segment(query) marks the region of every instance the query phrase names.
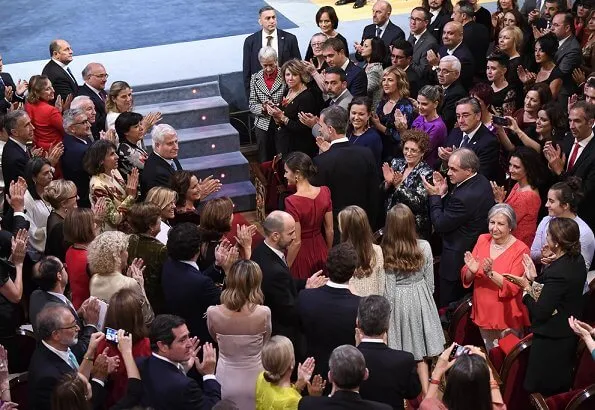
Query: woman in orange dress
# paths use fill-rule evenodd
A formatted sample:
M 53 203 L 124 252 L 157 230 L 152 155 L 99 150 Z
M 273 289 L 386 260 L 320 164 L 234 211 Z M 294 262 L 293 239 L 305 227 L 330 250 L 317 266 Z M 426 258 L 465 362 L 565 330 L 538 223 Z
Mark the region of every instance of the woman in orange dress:
M 55 106 L 48 103 L 54 99 L 55 93 L 50 80 L 44 75 L 36 75 L 31 77 L 28 90 L 29 92 L 25 106 L 25 110 L 29 116 L 34 127 L 34 147 L 43 149 L 43 156 L 47 157 L 50 162 L 56 169 L 54 176 L 57 179 L 61 178 L 61 168 L 57 158 L 50 154 L 53 148 L 59 150 L 65 133 L 63 126 L 63 121 L 61 111 L 61 105 Z
M 529 249 L 525 243 L 512 235 L 512 231 L 516 226 L 516 217 L 513 209 L 507 204 L 497 204 L 488 212 L 489 233 L 480 235 L 472 252 L 465 252 L 465 265 L 461 271 L 462 282 L 464 287 L 468 288 L 474 283 L 472 312 L 471 319 L 479 328 L 487 350 L 495 347 L 505 331 L 510 331 L 522 338 L 524 327 L 530 324 L 527 311 L 522 302 L 522 292 L 520 287 L 505 279 L 504 275 L 522 276 L 524 274 L 523 255 L 529 254 Z

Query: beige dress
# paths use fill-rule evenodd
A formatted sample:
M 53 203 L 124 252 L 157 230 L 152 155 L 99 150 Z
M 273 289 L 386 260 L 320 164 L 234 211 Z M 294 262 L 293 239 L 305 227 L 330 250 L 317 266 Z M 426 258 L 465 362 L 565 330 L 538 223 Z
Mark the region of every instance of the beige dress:
M 239 312 L 230 311 L 223 304 L 207 308 L 207 325 L 210 334 L 219 345 L 219 359 L 217 363 L 216 375 L 221 387 L 221 398 L 233 401 L 240 410 L 254 410 L 256 401 L 256 381 L 258 376 L 263 370 L 261 360 L 261 353 L 264 343 L 271 337 L 271 313 L 268 307 L 259 305 L 251 312 L 246 306 Z
M 385 283 L 384 261 L 381 246 L 374 244 L 372 244 L 375 256 L 375 260 L 372 268 L 372 272 L 370 276 L 361 278 L 352 277 L 349 283 L 350 290 L 355 294 L 362 297 L 373 295 L 382 295 L 384 291 Z

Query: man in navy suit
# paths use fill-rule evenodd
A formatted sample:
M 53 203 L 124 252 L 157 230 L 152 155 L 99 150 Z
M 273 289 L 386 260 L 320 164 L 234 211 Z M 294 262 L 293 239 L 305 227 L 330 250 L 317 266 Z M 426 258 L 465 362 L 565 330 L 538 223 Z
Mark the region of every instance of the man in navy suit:
M 277 28 L 277 19 L 275 9 L 269 5 L 262 7 L 259 11 L 259 24 L 263 29 L 247 37 L 245 40 L 243 48 L 243 73 L 244 83 L 247 99 L 249 96 L 251 76 L 262 69 L 258 56 L 260 49 L 266 46 L 273 47 L 277 53 L 279 66 L 281 66 L 287 61 L 294 58 L 301 59 L 301 55 L 298 45 L 297 38 L 292 34 Z
M 347 88 L 354 97 L 367 95 L 367 76 L 364 70 L 357 66 L 349 60 L 347 52 L 342 41 L 336 38 L 329 38 L 324 43 L 322 47 L 322 53 L 329 67 L 337 67 L 342 69 L 345 71 L 347 83 Z M 327 90 L 321 90 L 324 92 Z
M 25 103 L 25 93 L 28 85 L 27 81 L 20 80 L 15 85 L 14 81 L 9 73 L 2 72 L 3 68 L 3 62 L 2 55 L 0 55 L 0 113 L 6 113 L 10 107 L 12 103 L 19 102 Z M 11 91 L 8 91 L 9 87 Z
M 399 39 L 406 39 L 402 29 L 394 24 L 390 20 L 390 16 L 392 12 L 392 6 L 388 1 L 380 0 L 373 5 L 373 24 L 368 25 L 363 29 L 362 40 L 360 44 L 355 43 L 356 55 L 356 59 L 359 61 L 363 61 L 363 57 L 361 57 L 361 46 L 364 40 L 369 38 L 378 37 L 382 39 L 386 47 L 386 58 L 383 65 L 386 67 L 390 65 L 390 49 L 389 47 L 394 40 Z
M 475 71 L 476 78 L 485 80 L 486 76 L 486 53 L 488 49 L 490 41 L 490 32 L 486 26 L 473 20 L 475 12 L 470 2 L 466 1 L 459 1 L 454 7 L 452 16 L 454 21 L 461 23 L 464 31 L 463 42 L 469 49 L 474 59 Z
M 4 178 L 5 186 L 8 187 L 11 181 L 16 181 L 19 177 L 24 177 L 25 169 L 27 163 L 31 156 L 26 145 L 33 141 L 35 127 L 33 125 L 27 113 L 23 110 L 16 110 L 7 113 L 4 119 L 5 123 L 4 126 L 9 138 L 4 147 L 2 154 L 2 170 Z
M 306 340 L 306 357 L 315 357 L 315 374 L 325 375 L 328 371 L 328 360 L 333 349 L 341 345 L 355 343 L 355 324 L 360 298 L 349 291 L 349 282 L 357 266 L 358 255 L 350 242 L 344 242 L 335 246 L 329 251 L 326 265 L 329 279 L 325 286 L 314 289 L 304 289 L 298 296 L 297 308 L 300 320 L 301 328 Z
M 369 378 L 360 384 L 360 393 L 362 398 L 377 401 L 391 405 L 393 409 L 403 409 L 404 399 L 415 399 L 421 391 L 420 379 L 417 373 L 417 366 L 413 355 L 409 352 L 389 348 L 386 343 L 386 339 L 390 321 L 391 308 L 388 300 L 384 296 L 372 295 L 362 299 L 359 305 L 356 324 L 356 343 L 358 348 L 362 353 L 366 361 L 366 365 L 370 372 Z
M 442 86 L 443 90 L 443 100 L 438 112 L 443 120 L 449 131 L 453 129 L 457 121 L 456 116 L 456 102 L 468 95 L 460 80 L 460 75 L 461 65 L 458 59 L 454 56 L 445 56 L 441 58 L 437 71 L 438 84 Z
M 202 362 L 197 357 L 197 348 L 200 341 L 195 337 L 191 337 L 185 322 L 181 317 L 170 315 L 158 315 L 152 323 L 149 336 L 153 355 L 137 360 L 143 388 L 142 403 L 143 407 L 149 407 L 159 410 L 181 409 L 188 410 L 210 410 L 221 398 L 221 387 L 215 376 L 216 362 L 216 351 L 209 342 L 202 344 Z M 186 375 L 193 368 L 202 376 L 202 390 L 194 379 Z
M 165 311 L 180 316 L 185 319 L 192 334 L 204 341 L 213 341 L 206 326 L 206 311 L 209 306 L 220 304 L 221 289 L 214 283 L 222 283 L 224 278 L 224 271 L 228 270 L 233 262 L 232 259 L 227 258 L 230 247 L 220 245 L 215 253 L 216 262 L 202 273 L 196 262 L 200 252 L 202 241 L 197 225 L 190 223 L 183 223 L 175 226 L 168 233 L 167 251 L 169 257 L 163 266 L 161 281 L 165 303 Z
M 91 207 L 89 199 L 89 187 L 90 175 L 83 169 L 83 158 L 85 154 L 92 142 L 91 125 L 85 112 L 80 109 L 72 109 L 64 112 L 63 117 L 63 123 L 66 133 L 63 138 L 64 152 L 61 160 L 64 179 L 73 181 L 77 187 L 78 203 L 80 207 Z
M 60 39 L 51 41 L 49 48 L 51 59 L 43 69 L 42 74 L 47 76 L 51 82 L 56 94 L 56 99 L 59 94 L 63 103 L 70 94 L 74 98 L 78 89 L 78 85 L 74 75 L 68 66 L 73 61 L 73 51 L 70 45 L 67 41 Z
M 497 138 L 481 121 L 481 108 L 477 100 L 473 98 L 463 98 L 456 102 L 456 112 L 458 128 L 453 128 L 449 134 L 444 147 L 439 147 L 438 152 L 439 156 L 446 164 L 451 153 L 458 148 L 469 148 L 479 157 L 480 165 L 478 172 L 483 175 L 490 181 L 495 181 L 499 183 L 503 183 L 504 173 L 499 164 L 499 144 Z
M 486 232 L 488 227 L 487 220 L 488 212 L 495 203 L 492 188 L 487 178 L 478 173 L 480 166 L 480 161 L 476 154 L 470 148 L 458 148 L 448 158 L 448 177 L 454 188 L 448 193 L 448 184 L 439 172 L 433 172 L 433 185 L 422 179 L 429 196 L 431 222 L 435 231 L 442 235 L 442 249 L 439 273 L 440 280 L 439 293 L 439 306 L 446 306 L 450 303 L 459 300 L 465 293 L 460 276 L 460 271 L 464 264 L 464 254 L 473 248 L 479 235 Z
M 92 134 L 95 139 L 99 139 L 101 131 L 106 131 L 106 117 L 107 115 L 105 103 L 107 97 L 107 93 L 104 89 L 108 78 L 105 67 L 101 64 L 97 63 L 90 63 L 83 69 L 82 74 L 84 84 L 78 88 L 77 96 L 88 96 L 93 103 L 95 109 L 96 115 L 95 121 L 92 124 Z
M 158 124 L 153 127 L 151 134 L 153 151 L 149 155 L 145 163 L 144 168 L 141 174 L 141 195 L 143 199 L 149 190 L 156 186 L 162 186 L 169 187 L 169 181 L 174 172 L 183 168 L 177 158 L 178 152 L 178 138 L 176 130 L 168 124 Z

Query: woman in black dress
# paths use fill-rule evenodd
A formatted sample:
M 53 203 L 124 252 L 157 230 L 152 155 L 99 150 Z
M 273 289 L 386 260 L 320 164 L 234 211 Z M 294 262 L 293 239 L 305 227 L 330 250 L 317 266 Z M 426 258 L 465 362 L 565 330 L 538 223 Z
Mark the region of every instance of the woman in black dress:
M 301 122 L 297 116 L 301 112 L 319 115 L 322 101 L 307 85 L 310 79 L 304 62 L 297 59 L 293 59 L 286 62 L 281 68 L 282 75 L 287 86 L 280 107 L 272 107 L 269 111 L 278 127 L 276 145 L 279 152 L 285 157 L 289 152 L 300 151 L 314 157 L 318 151 L 317 146 L 311 128 Z
M 315 20 L 322 33 L 328 38 L 336 38 L 340 40 L 344 43 L 346 52 L 349 50 L 349 46 L 344 36 L 337 32 L 339 21 L 336 13 L 333 7 L 329 6 L 323 6 L 316 12 Z M 312 45 L 311 43 L 308 47 L 305 57 L 305 61 L 310 61 L 314 56 Z
M 500 52 L 496 52 L 487 57 L 486 78 L 491 82 L 491 86 L 493 91 L 492 100 L 492 107 L 494 112 L 499 116 L 505 116 L 512 115 L 516 110 L 517 96 L 515 87 L 507 81 L 506 76 L 508 68 L 509 58 L 506 54 Z
M 127 177 L 134 167 L 142 171 L 144 168 L 144 164 L 149 155 L 139 144 L 142 140 L 145 134 L 145 129 L 143 123 L 143 115 L 132 112 L 124 112 L 119 115 L 115 123 L 115 129 L 119 139 L 119 144 L 117 152 L 119 159 L 118 170 L 122 176 Z
M 519 66 L 517 72 L 520 80 L 525 84 L 525 89 L 536 83 L 545 83 L 549 85 L 554 100 L 556 100 L 562 85 L 562 73 L 557 66 L 555 62 L 555 55 L 558 49 L 558 41 L 556 37 L 553 33 L 547 33 L 535 41 L 535 60 L 539 67 L 539 71 L 536 73 L 529 71 L 522 66 Z

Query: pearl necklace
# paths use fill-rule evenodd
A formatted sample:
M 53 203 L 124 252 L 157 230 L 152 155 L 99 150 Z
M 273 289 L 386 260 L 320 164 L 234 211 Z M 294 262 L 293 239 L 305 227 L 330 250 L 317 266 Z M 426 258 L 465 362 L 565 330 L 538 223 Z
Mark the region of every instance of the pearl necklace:
M 497 244 L 492 238 L 491 244 L 494 248 L 495 250 L 500 251 L 505 250 L 510 242 L 511 241 L 510 237 L 506 242 L 502 244 Z

